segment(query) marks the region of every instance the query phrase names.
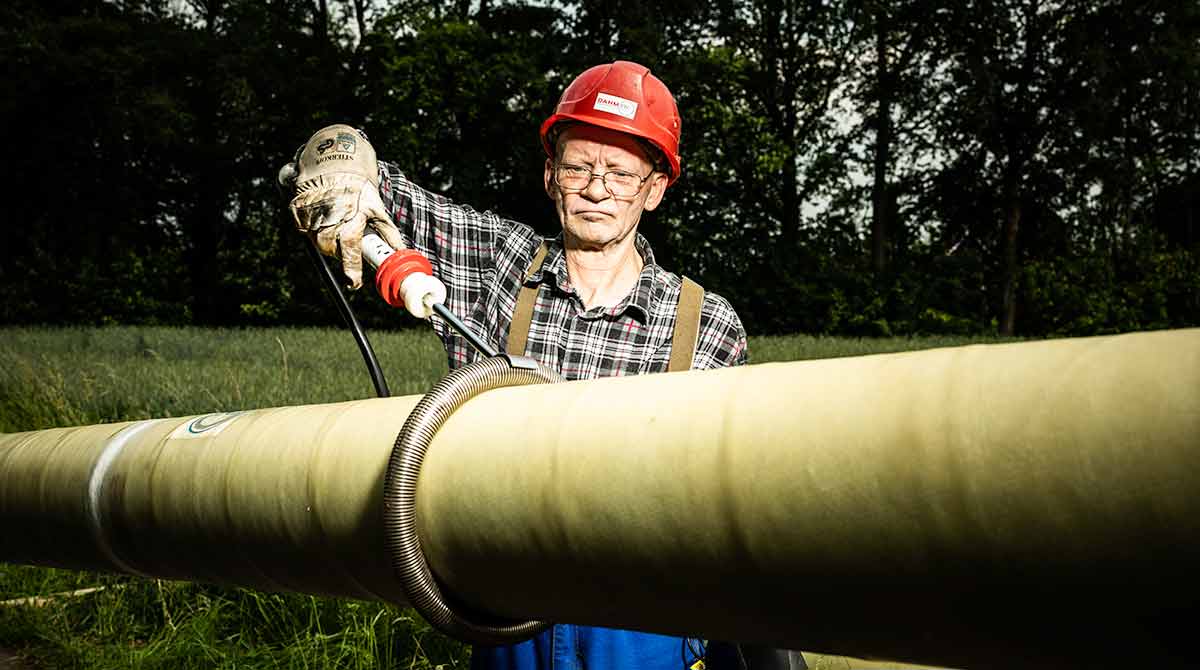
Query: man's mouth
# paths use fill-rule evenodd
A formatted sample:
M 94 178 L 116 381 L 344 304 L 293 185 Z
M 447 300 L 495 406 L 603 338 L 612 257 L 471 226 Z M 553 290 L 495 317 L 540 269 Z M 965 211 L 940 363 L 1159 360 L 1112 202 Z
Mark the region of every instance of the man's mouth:
M 575 216 L 587 221 L 596 221 L 611 217 L 611 215 L 606 212 L 592 210 L 576 211 Z

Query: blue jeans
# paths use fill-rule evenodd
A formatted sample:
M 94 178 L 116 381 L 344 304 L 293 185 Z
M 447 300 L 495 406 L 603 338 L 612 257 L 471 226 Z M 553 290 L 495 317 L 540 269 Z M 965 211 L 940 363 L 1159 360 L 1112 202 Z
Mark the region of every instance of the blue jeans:
M 471 668 L 477 670 L 685 670 L 697 660 L 684 638 L 623 630 L 573 625 L 555 625 L 534 638 L 517 644 L 494 647 L 475 646 L 473 650 Z

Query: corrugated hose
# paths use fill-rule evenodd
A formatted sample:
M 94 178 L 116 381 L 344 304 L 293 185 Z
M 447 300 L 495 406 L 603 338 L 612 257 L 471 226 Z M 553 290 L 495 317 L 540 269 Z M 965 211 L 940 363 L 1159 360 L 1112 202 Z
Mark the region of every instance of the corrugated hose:
M 480 360 L 453 371 L 434 386 L 415 406 L 398 435 L 390 457 L 384 484 L 384 522 L 387 546 L 394 571 L 411 606 L 438 630 L 462 641 L 485 645 L 507 644 L 530 638 L 545 629 L 549 624 L 537 621 L 509 621 L 451 605 L 442 592 L 423 555 L 415 523 L 416 491 L 421 465 L 429 445 L 439 429 L 456 409 L 478 393 L 497 388 L 564 381 L 559 375 L 527 357 L 494 356 Z

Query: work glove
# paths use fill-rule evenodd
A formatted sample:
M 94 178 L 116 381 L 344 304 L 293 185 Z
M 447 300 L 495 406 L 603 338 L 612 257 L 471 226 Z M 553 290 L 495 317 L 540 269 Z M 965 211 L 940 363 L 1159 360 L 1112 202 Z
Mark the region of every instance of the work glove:
M 309 236 L 323 255 L 339 257 L 350 289 L 356 290 L 362 285 L 362 238 L 368 223 L 394 249 L 404 248 L 402 235 L 385 209 L 379 193 L 378 168 L 375 151 L 363 133 L 347 125 L 338 124 L 326 127 L 316 132 L 298 152 L 294 162 L 284 166 L 278 175 L 281 185 L 292 182 L 292 198 L 289 207 L 298 229 Z

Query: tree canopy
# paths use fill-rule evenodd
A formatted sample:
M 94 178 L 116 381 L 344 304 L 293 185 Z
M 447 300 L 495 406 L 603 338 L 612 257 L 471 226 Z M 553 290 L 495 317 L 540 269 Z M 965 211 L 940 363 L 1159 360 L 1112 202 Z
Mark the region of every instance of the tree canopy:
M 8 88 L 0 112 L 30 162 L 12 152 L 4 167 L 22 200 L 0 267 L 0 323 L 312 324 L 337 322 L 275 190 L 274 173 L 315 129 L 335 121 L 364 128 L 379 152 L 425 187 L 553 233 L 559 227 L 542 189 L 538 127 L 572 77 L 593 64 L 628 58 L 649 66 L 675 92 L 683 119 L 683 175 L 642 227 L 663 264 L 730 298 L 752 333 L 795 332 L 851 334 L 966 333 L 1081 335 L 1200 324 L 1200 5 L 1192 0 L 971 0 L 932 3 L 909 0 L 687 0 L 662 6 L 634 1 L 242 0 L 16 0 L 0 8 L 0 62 Z M 396 327 L 408 323 L 364 289 L 352 302 L 370 325 Z

